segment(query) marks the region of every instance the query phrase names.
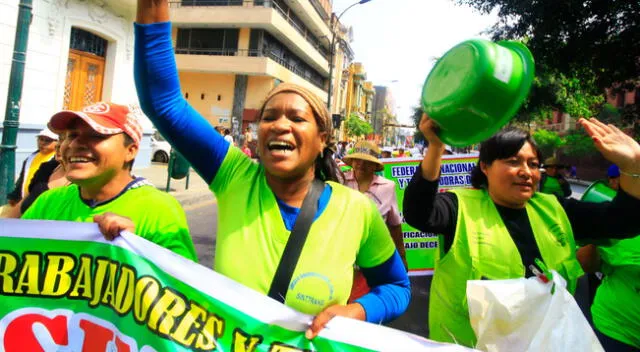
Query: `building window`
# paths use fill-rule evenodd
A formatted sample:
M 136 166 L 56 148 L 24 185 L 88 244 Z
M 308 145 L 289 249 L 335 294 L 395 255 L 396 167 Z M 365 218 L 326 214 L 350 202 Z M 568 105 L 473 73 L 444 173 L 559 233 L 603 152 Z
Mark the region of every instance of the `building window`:
M 288 21 L 291 26 L 304 38 L 327 60 L 329 54 L 328 49 L 324 48 L 321 44 L 319 39 L 308 29 L 304 23 L 287 5 L 283 0 L 271 0 L 271 7 L 275 9 L 284 19 Z M 265 1 L 265 7 L 269 3 Z
M 92 33 L 78 28 L 72 27 L 71 34 L 70 49 L 72 49 L 84 52 L 90 53 L 97 56 L 102 58 L 106 57 L 107 44 L 109 43 L 104 39 Z
M 233 56 L 237 54 L 238 48 L 239 29 L 206 29 L 200 28 L 182 29 L 178 29 L 176 50 L 176 54 L 209 55 Z
M 265 56 L 270 58 L 286 68 L 320 88 L 324 89 L 325 80 L 323 76 L 296 55 L 277 39 L 264 30 L 251 30 L 249 47 L 251 51 L 256 50 L 254 56 Z

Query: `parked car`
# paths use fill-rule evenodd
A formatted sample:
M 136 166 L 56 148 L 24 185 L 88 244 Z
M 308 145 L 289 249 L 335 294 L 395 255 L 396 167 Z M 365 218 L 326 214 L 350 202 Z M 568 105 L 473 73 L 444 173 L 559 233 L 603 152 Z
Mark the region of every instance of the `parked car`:
M 152 161 L 164 163 L 168 163 L 171 150 L 171 146 L 156 130 L 151 137 L 152 157 Z

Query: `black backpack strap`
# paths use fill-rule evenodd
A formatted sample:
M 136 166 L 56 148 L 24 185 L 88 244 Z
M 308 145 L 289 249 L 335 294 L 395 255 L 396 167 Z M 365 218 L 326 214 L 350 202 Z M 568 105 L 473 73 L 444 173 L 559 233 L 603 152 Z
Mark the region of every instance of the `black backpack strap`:
M 318 208 L 318 200 L 324 188 L 324 182 L 315 178 L 303 201 L 301 209 L 289 237 L 282 255 L 269 291 L 268 296 L 282 303 L 284 303 L 290 282 L 306 240 L 310 228 Z

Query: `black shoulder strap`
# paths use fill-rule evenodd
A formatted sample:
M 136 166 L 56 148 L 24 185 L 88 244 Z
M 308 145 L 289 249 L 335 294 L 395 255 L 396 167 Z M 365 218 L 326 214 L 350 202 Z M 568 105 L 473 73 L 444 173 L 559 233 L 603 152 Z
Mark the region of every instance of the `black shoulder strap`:
M 299 214 L 294 225 L 287 242 L 275 274 L 269 291 L 268 296 L 282 303 L 284 303 L 289 284 L 299 258 L 318 207 L 318 200 L 324 188 L 324 183 L 316 178 L 312 184 L 310 189 L 305 197 Z

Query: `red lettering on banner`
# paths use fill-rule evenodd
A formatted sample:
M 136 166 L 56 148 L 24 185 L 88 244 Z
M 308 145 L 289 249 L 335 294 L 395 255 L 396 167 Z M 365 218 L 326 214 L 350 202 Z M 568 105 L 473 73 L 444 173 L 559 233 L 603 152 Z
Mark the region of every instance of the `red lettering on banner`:
M 136 341 L 130 337 L 121 333 L 116 326 L 107 321 L 85 313 L 75 313 L 70 310 L 63 309 L 51 310 L 32 307 L 18 309 L 6 315 L 0 319 L 0 352 L 19 352 L 28 351 L 41 352 L 56 351 L 61 348 L 84 352 L 102 351 L 137 352 L 138 350 Z M 143 351 L 155 351 L 149 346 L 144 346 Z
M 60 345 L 68 345 L 67 317 L 60 315 L 53 318 L 38 314 L 26 314 L 17 317 L 8 324 L 4 336 L 3 347 L 6 352 L 14 352 L 30 351 L 39 352 L 44 350 L 34 332 L 34 324 L 42 324 L 55 344 Z
M 82 318 L 79 323 L 79 326 L 85 333 L 83 348 L 83 352 L 102 351 L 107 351 L 108 343 L 114 339 L 114 331 L 108 328 Z M 115 341 L 118 352 L 130 352 L 131 350 L 130 346 L 124 342 L 117 336 Z

